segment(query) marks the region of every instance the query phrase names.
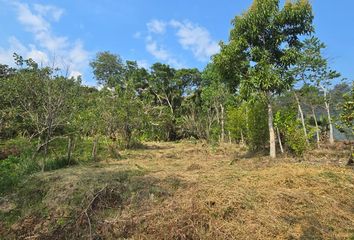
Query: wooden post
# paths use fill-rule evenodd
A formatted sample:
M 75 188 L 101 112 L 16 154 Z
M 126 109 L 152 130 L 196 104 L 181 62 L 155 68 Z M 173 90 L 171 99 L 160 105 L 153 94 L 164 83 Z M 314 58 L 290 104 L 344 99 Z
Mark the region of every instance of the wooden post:
M 95 162 L 97 159 L 97 144 L 98 146 L 99 137 L 97 136 L 95 136 L 93 143 L 92 154 L 92 158 Z
M 224 108 L 222 104 L 220 104 L 221 112 L 221 141 L 223 144 L 225 140 L 225 136 L 224 121 Z
M 68 165 L 70 165 L 71 160 L 72 144 L 72 138 L 70 135 L 68 138 L 67 156 Z

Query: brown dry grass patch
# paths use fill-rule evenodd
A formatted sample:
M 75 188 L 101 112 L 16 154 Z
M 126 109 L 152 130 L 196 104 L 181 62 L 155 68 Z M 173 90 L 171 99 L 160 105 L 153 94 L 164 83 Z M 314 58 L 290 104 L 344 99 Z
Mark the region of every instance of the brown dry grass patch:
M 82 218 L 80 222 L 76 222 L 75 228 L 64 228 L 44 234 L 36 233 L 39 240 L 42 235 L 52 239 L 62 239 L 69 236 L 84 239 L 90 238 L 113 239 L 349 239 L 354 236 L 354 170 L 343 166 L 345 154 L 328 149 L 319 155 L 307 156 L 302 160 L 285 157 L 273 160 L 263 156 L 256 156 L 249 158 L 243 158 L 244 152 L 236 146 L 227 144 L 215 147 L 200 143 L 181 142 L 183 143 L 148 143 L 145 149 L 123 152 L 124 160 L 106 162 L 94 167 L 79 167 L 58 171 L 48 174 L 47 181 L 55 181 L 56 187 L 48 191 L 44 200 L 46 206 L 55 204 L 69 216 L 74 212 L 81 213 L 83 209 L 90 209 L 89 214 L 91 225 L 89 230 L 87 219 Z M 144 176 L 135 176 L 118 187 L 111 180 L 118 171 L 144 171 Z M 72 205 L 68 204 L 70 196 L 84 190 L 76 186 L 75 182 L 80 182 L 86 186 L 87 193 L 74 210 Z M 126 194 L 132 183 L 142 186 L 125 198 L 121 194 Z M 102 186 L 108 186 L 94 202 L 92 206 L 87 207 Z M 75 235 L 63 235 L 63 231 L 75 232 Z M 339 157 L 335 160 L 331 159 L 334 155 Z

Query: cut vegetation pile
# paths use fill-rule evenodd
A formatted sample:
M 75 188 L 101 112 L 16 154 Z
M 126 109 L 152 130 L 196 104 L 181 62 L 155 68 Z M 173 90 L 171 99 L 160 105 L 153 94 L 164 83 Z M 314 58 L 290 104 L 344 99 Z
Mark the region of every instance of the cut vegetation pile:
M 225 145 L 218 148 L 199 143 L 149 143 L 145 149 L 122 152 L 123 160 L 109 160 L 92 165 L 76 166 L 49 172 L 36 174 L 21 183 L 17 190 L 1 199 L 0 206 L 0 237 L 6 239 L 196 239 L 354 239 L 354 169 L 345 166 L 345 158 L 350 154 L 345 150 L 341 150 L 335 161 L 324 156 L 306 156 L 303 160 L 284 157 L 273 161 L 263 156 L 246 156 L 234 145 Z M 327 155 L 332 158 L 335 150 L 326 150 Z

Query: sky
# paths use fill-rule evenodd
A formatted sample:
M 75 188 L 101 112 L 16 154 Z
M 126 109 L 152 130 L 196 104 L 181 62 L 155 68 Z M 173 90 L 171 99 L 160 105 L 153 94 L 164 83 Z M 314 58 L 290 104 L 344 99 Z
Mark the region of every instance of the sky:
M 166 63 L 176 68 L 195 68 L 203 69 L 212 55 L 218 53 L 220 41 L 227 42 L 231 26 L 231 20 L 236 16 L 247 10 L 253 0 L 177 0 L 173 1 L 159 0 L 49 0 L 35 0 L 31 1 L 21 0 L 0 0 L 0 64 L 13 65 L 13 53 L 15 52 L 26 58 L 31 58 L 43 65 L 58 66 L 71 76 L 81 75 L 85 84 L 90 85 L 96 85 L 88 62 L 93 60 L 98 52 L 105 51 L 120 55 L 123 60 L 135 60 L 141 66 L 147 68 L 156 62 Z M 354 79 L 354 33 L 353 29 L 354 21 L 354 0 L 311 0 L 315 16 L 314 23 L 317 35 L 327 46 L 325 54 L 330 60 L 331 67 L 340 72 L 344 78 Z

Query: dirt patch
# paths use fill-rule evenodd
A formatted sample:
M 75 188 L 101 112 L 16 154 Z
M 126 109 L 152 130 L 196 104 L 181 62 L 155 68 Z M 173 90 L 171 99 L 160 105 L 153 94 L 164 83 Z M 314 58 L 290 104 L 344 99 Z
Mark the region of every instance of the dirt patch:
M 20 150 L 16 147 L 12 146 L 14 147 L 9 147 L 0 149 L 0 160 L 3 160 L 9 157 L 10 156 L 19 156 L 20 154 Z
M 4 198 L 0 198 L 0 212 L 5 213 L 7 213 L 14 209 L 17 206 L 12 202 L 11 202 L 8 200 Z
M 198 164 L 191 164 L 191 165 L 187 167 L 187 171 L 193 171 L 202 169 L 202 166 Z

